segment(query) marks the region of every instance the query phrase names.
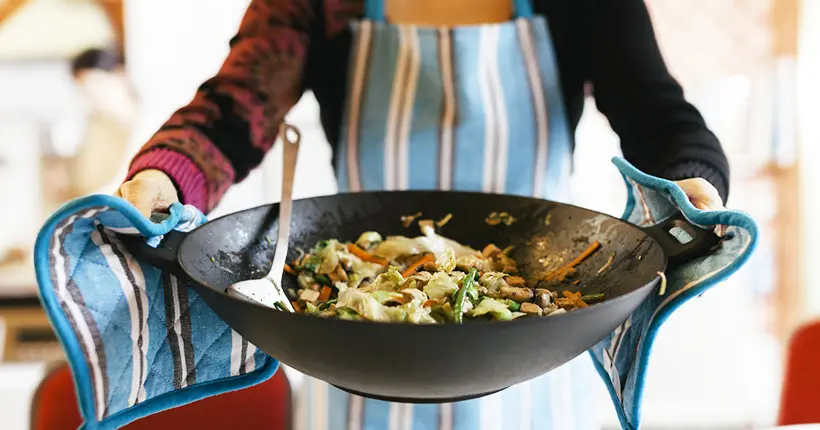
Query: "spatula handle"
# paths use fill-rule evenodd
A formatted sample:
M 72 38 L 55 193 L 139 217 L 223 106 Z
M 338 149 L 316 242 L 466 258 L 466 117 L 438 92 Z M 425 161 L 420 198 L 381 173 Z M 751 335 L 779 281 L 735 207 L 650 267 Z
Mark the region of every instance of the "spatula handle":
M 296 128 L 283 122 L 280 126 L 279 132 L 283 147 L 283 168 L 281 201 L 279 207 L 278 231 L 272 266 L 268 276 L 276 285 L 280 290 L 288 248 L 292 209 L 292 196 L 295 173 L 301 136 Z

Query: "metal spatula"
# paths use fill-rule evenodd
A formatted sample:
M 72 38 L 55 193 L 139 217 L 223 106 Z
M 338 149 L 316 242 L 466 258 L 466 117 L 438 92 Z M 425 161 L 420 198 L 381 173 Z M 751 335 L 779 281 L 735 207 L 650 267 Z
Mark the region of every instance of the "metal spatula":
M 229 294 L 269 307 L 284 308 L 291 312 L 295 311 L 282 287 L 282 280 L 288 247 L 292 210 L 292 195 L 295 171 L 301 136 L 296 128 L 283 122 L 280 126 L 279 133 L 283 146 L 283 171 L 281 201 L 279 205 L 278 232 L 271 271 L 263 278 L 244 281 L 232 285 L 228 290 Z

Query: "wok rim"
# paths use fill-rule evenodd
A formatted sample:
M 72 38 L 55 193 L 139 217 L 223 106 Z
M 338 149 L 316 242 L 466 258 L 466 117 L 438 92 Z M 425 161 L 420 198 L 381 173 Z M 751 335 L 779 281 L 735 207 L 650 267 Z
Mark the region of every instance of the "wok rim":
M 189 280 L 198 287 L 205 288 L 233 301 L 299 318 L 308 318 L 316 320 L 323 320 L 335 323 L 349 323 L 353 326 L 379 326 L 392 325 L 406 327 L 431 327 L 426 330 L 437 330 L 443 327 L 468 327 L 484 324 L 503 325 L 516 324 L 522 326 L 526 324 L 536 324 L 555 318 L 565 317 L 570 314 L 588 313 L 599 309 L 602 305 L 626 300 L 632 296 L 642 294 L 646 288 L 653 288 L 658 285 L 661 278 L 660 273 L 664 273 L 668 267 L 668 259 L 666 253 L 654 237 L 645 232 L 642 228 L 628 221 L 591 209 L 572 204 L 526 196 L 470 191 L 413 190 L 405 191 L 376 191 L 346 192 L 294 199 L 292 203 L 328 198 L 335 198 L 349 196 L 389 194 L 457 194 L 471 196 L 490 196 L 520 199 L 541 203 L 550 203 L 583 210 L 625 224 L 630 228 L 634 229 L 654 243 L 660 249 L 663 258 L 658 274 L 649 282 L 636 288 L 629 292 L 610 299 L 606 299 L 583 308 L 577 308 L 555 316 L 545 316 L 534 318 L 518 318 L 508 321 L 477 321 L 460 324 L 445 323 L 441 324 L 415 324 L 400 322 L 380 322 L 368 320 L 346 320 L 335 318 L 326 318 L 295 312 L 283 312 L 273 307 L 264 306 L 257 303 L 240 299 L 227 293 L 227 289 L 223 290 L 207 283 L 203 283 L 194 278 L 186 267 L 181 256 L 188 240 L 195 232 L 218 220 L 267 207 L 274 208 L 282 202 L 261 204 L 214 218 L 188 232 L 181 241 L 176 253 L 179 266 Z

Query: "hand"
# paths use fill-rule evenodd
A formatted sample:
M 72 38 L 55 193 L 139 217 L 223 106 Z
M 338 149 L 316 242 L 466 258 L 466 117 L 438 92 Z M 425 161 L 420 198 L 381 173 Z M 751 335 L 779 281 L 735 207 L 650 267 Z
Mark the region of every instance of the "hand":
M 710 211 L 725 210 L 725 206 L 718 192 L 713 185 L 706 180 L 701 178 L 693 178 L 675 182 L 685 193 L 693 205 L 697 208 L 704 211 Z M 715 228 L 716 234 L 721 237 L 725 234 L 726 226 L 720 225 Z
M 153 212 L 166 211 L 170 205 L 179 201 L 177 190 L 171 179 L 165 173 L 158 170 L 146 170 L 138 173 L 130 180 L 121 185 L 114 195 L 123 198 L 133 205 L 148 219 Z

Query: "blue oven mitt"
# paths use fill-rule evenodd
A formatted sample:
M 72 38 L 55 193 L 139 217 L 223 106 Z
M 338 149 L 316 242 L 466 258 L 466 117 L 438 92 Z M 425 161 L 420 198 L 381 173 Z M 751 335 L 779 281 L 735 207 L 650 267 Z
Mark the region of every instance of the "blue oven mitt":
M 626 181 L 628 192 L 627 208 L 621 218 L 641 227 L 656 225 L 680 212 L 693 224 L 705 227 L 720 225 L 729 226 L 727 232 L 719 247 L 710 254 L 666 271 L 667 286 L 664 295 L 652 294 L 621 326 L 590 350 L 595 366 L 606 384 L 615 406 L 622 427 L 626 429 L 639 429 L 640 423 L 641 403 L 648 361 L 654 339 L 663 323 L 673 311 L 690 299 L 697 296 L 735 272 L 747 261 L 755 246 L 757 237 L 757 228 L 755 223 L 748 215 L 734 211 L 703 212 L 695 208 L 680 188 L 670 181 L 646 175 L 624 160 L 617 158 L 612 161 L 618 167 Z
M 175 277 L 134 259 L 123 247 L 115 233 L 140 234 L 149 238 L 148 243 L 155 247 L 163 235 L 172 229 L 188 231 L 205 222 L 205 216 L 192 206 L 172 205 L 169 218 L 157 223 L 147 220 L 125 200 L 108 195 L 94 195 L 74 201 L 61 209 L 48 220 L 38 235 L 35 251 L 35 266 L 41 300 L 66 353 L 73 376 L 85 429 L 109 429 L 118 428 L 144 416 L 192 402 L 209 396 L 247 387 L 266 380 L 278 369 L 278 362 L 257 349 L 226 325 L 195 292 Z
M 223 392 L 239 389 L 267 380 L 277 370 L 278 362 L 255 348 L 221 321 L 194 291 L 158 269 L 135 260 L 121 245 L 113 232 L 143 234 L 154 247 L 171 228 L 186 232 L 205 222 L 205 217 L 191 206 L 172 205 L 170 217 L 157 223 L 150 222 L 122 199 L 101 195 L 80 199 L 62 208 L 48 220 L 37 238 L 35 262 L 42 303 L 67 353 L 77 389 L 81 411 L 87 429 L 117 428 L 139 418 Z M 621 159 L 614 161 L 626 179 L 630 195 L 624 218 L 642 227 L 657 224 L 680 210 L 692 223 L 704 226 L 721 224 L 730 226 L 727 237 L 716 251 L 666 273 L 668 283 L 664 296 L 653 294 L 621 327 L 590 350 L 594 362 L 609 389 L 624 428 L 639 428 L 641 395 L 651 345 L 658 328 L 675 308 L 733 273 L 747 259 L 755 244 L 756 226 L 748 216 L 737 212 L 700 212 L 691 205 L 681 190 L 671 182 L 645 175 Z

